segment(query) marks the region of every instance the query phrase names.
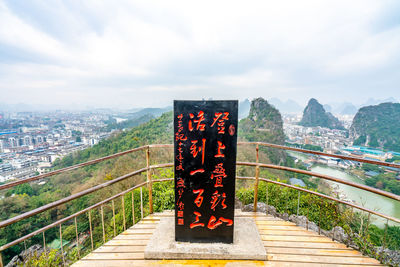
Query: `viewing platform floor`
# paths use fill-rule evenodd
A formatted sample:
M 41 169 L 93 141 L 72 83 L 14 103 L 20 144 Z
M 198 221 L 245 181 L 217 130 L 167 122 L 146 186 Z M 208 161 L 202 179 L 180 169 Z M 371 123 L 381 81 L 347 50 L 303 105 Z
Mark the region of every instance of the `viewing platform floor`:
M 364 256 L 359 252 L 329 238 L 312 231 L 309 231 L 293 223 L 258 212 L 236 212 L 235 217 L 244 217 L 253 218 L 255 221 L 268 256 L 268 261 L 220 260 L 144 260 L 144 253 L 146 246 L 162 217 L 170 217 L 174 216 L 173 211 L 165 211 L 161 213 L 155 213 L 146 217 L 136 224 L 89 254 L 71 266 L 73 267 L 92 266 L 96 267 L 109 266 L 312 266 L 382 266 L 377 260 Z

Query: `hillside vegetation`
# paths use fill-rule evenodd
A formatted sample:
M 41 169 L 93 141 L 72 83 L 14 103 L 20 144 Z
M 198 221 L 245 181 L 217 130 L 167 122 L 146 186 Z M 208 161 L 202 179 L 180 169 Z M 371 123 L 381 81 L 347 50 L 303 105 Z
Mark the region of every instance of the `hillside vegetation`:
M 144 145 L 156 143 L 172 143 L 173 131 L 172 111 L 163 114 L 161 117 L 151 120 L 148 122 L 140 125 L 128 131 L 121 132 L 107 139 L 100 141 L 97 145 L 74 154 L 66 156 L 62 160 L 55 162 L 55 167 L 58 168 L 64 167 L 83 162 L 93 159 L 120 152 Z
M 364 107 L 359 110 L 355 116 L 350 130 L 350 134 L 355 140 L 353 145 L 363 145 L 371 147 L 378 147 L 389 150 L 400 151 L 400 103 L 383 103 L 378 105 Z
M 251 101 L 250 111 L 248 117 L 240 121 L 239 128 L 239 138 L 249 141 L 254 141 L 271 143 L 275 144 L 284 145 L 285 141 L 285 137 L 283 129 L 283 123 L 281 114 L 277 109 L 262 98 L 258 98 Z M 286 159 L 286 154 L 284 151 L 273 149 L 264 149 L 268 154 L 270 160 L 275 163 L 284 163 Z

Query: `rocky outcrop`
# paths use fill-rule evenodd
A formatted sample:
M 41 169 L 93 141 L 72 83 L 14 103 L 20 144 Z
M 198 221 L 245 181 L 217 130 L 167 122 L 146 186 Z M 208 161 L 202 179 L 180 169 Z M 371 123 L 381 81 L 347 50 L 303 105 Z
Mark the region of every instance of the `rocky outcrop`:
M 338 129 L 345 130 L 341 122 L 329 112 L 326 112 L 324 108 L 316 99 L 313 98 L 309 100 L 308 104 L 304 110 L 302 119 L 299 124 L 306 127 L 316 127 L 318 126 L 333 129 Z
M 247 139 L 249 141 L 253 141 L 264 142 L 282 145 L 284 144 L 285 138 L 283 127 L 283 121 L 280 112 L 266 100 L 262 98 L 258 98 L 251 101 L 250 111 L 248 117 L 240 121 L 239 130 L 239 137 Z M 267 150 L 270 160 L 275 163 L 285 162 L 286 158 L 286 152 L 275 150 Z
M 375 106 L 369 106 L 361 108 L 357 113 L 354 118 L 350 129 L 349 134 L 354 140 L 354 145 L 363 145 L 371 147 L 381 147 L 389 150 L 400 151 L 400 103 L 383 103 Z
M 27 250 L 22 251 L 19 255 L 14 256 L 11 260 L 6 266 L 6 267 L 23 266 L 24 264 L 29 258 L 34 257 L 40 257 L 40 256 L 44 251 L 41 245 L 37 244 L 35 244 L 27 249 Z

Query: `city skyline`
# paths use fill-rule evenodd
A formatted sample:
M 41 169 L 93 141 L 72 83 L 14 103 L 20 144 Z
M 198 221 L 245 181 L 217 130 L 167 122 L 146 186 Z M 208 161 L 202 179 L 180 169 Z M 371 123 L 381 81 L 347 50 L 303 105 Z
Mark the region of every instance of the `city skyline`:
M 0 102 L 7 104 L 50 105 L 84 108 L 88 106 L 99 108 L 125 108 L 170 106 L 173 99 L 251 99 L 257 97 L 286 99 L 293 99 L 304 107 L 309 98 L 315 98 L 324 104 L 335 102 L 350 102 L 359 106 L 370 98 L 379 99 L 395 98 L 399 102 L 398 94 L 400 79 L 400 22 L 398 18 L 400 4 L 395 1 L 313 1 L 269 3 L 250 2 L 244 5 L 227 2 L 204 2 L 200 5 L 176 1 L 161 3 L 149 1 L 136 3 L 122 1 L 117 3 L 90 1 L 84 4 L 72 2 L 4 1 L 0 4 L 0 91 L 3 97 Z

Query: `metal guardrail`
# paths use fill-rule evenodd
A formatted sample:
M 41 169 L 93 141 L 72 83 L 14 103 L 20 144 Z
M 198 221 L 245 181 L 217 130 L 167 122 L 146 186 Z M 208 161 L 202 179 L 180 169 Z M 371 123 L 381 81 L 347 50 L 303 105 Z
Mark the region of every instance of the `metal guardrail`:
M 132 212 L 133 224 L 135 224 L 134 196 L 133 191 L 139 188 L 141 199 L 141 218 L 143 218 L 143 207 L 142 186 L 148 186 L 149 192 L 149 212 L 153 214 L 152 184 L 155 182 L 161 182 L 173 180 L 173 178 L 166 179 L 152 180 L 151 170 L 170 167 L 174 167 L 174 163 L 167 163 L 155 165 L 150 165 L 150 148 L 172 148 L 173 144 L 158 144 L 144 146 L 111 155 L 40 175 L 23 180 L 13 182 L 0 186 L 0 190 L 10 188 L 25 183 L 34 181 L 100 162 L 138 151 L 146 150 L 146 167 L 132 172 L 112 180 L 90 188 L 40 207 L 0 222 L 0 228 L 10 225 L 19 221 L 33 216 L 104 188 L 139 174 L 146 172 L 147 176 L 146 182 L 141 183 L 93 205 L 17 239 L 0 247 L 0 267 L 3 267 L 1 252 L 30 238 L 42 233 L 44 249 L 46 254 L 46 246 L 45 231 L 58 226 L 60 229 L 60 236 L 62 244 L 62 224 L 70 220 L 74 219 L 78 251 L 78 258 L 80 258 L 77 226 L 77 222 L 76 218 L 80 215 L 87 213 L 89 222 L 91 239 L 91 247 L 94 248 L 93 243 L 91 215 L 92 210 L 100 207 L 100 211 L 102 219 L 103 241 L 105 241 L 104 219 L 103 206 L 110 202 L 112 203 L 114 236 L 116 235 L 115 214 L 115 209 L 114 200 L 121 197 L 121 202 L 123 213 L 123 225 L 125 231 L 126 227 L 124 195 L 131 193 L 132 203 Z M 313 172 L 278 165 L 259 163 L 259 146 L 295 151 L 305 153 L 332 157 L 390 167 L 400 168 L 400 165 L 383 162 L 379 162 L 340 155 L 330 154 L 308 150 L 258 142 L 239 142 L 238 145 L 256 145 L 256 162 L 237 162 L 237 165 L 255 167 L 255 177 L 236 177 L 239 179 L 250 180 L 254 180 L 254 207 L 256 210 L 258 195 L 258 185 L 260 181 L 294 189 L 299 191 L 298 198 L 298 207 L 300 199 L 300 192 L 311 194 L 352 207 L 400 224 L 400 219 L 389 216 L 366 208 L 350 202 L 345 201 L 323 194 L 295 186 L 264 178 L 259 178 L 260 168 L 267 168 L 299 173 L 317 177 L 351 186 L 396 200 L 400 202 L 400 196 L 381 190 L 367 186 L 325 175 Z M 65 264 L 64 253 L 62 253 L 64 266 Z M 61 251 L 63 246 L 61 243 Z

